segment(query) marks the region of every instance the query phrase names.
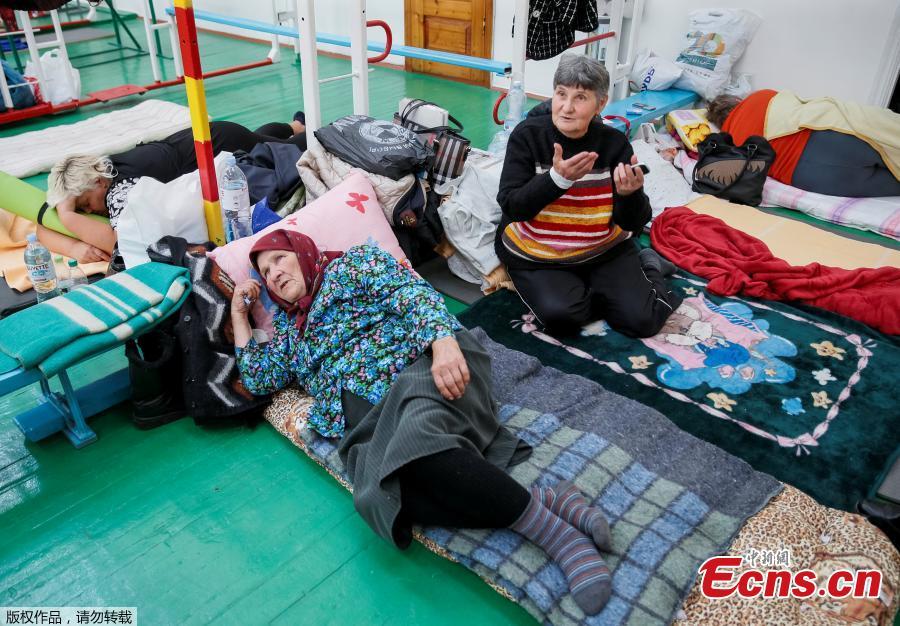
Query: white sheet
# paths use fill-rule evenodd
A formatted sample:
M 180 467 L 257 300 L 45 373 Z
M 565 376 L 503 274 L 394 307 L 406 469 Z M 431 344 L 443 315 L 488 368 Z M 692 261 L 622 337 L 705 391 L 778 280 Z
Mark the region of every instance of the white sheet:
M 682 175 L 671 162 L 665 160 L 656 152 L 655 148 L 643 140 L 636 140 L 631 142 L 633 150 L 639 161 L 644 163 L 650 168 L 650 173 L 645 177 L 644 190 L 648 197 L 651 205 L 653 218 L 659 215 L 665 208 L 673 206 L 682 206 L 701 196 L 691 190 L 691 185 L 685 181 Z
M 132 107 L 103 114 L 72 124 L 58 126 L 0 139 L 0 169 L 14 176 L 21 178 L 48 171 L 59 160 L 73 154 L 88 154 L 107 155 L 125 151 L 142 142 L 162 139 L 175 132 L 191 125 L 189 108 L 166 101 L 151 99 Z

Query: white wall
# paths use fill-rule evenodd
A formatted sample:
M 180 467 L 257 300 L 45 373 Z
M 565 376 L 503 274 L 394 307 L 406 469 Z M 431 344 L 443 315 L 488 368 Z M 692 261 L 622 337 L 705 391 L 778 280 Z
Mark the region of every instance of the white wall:
M 896 0 L 704 0 L 645 0 L 644 18 L 641 24 L 639 50 L 649 46 L 659 55 L 674 59 L 683 46 L 683 37 L 688 25 L 688 11 L 712 7 L 749 8 L 763 18 L 763 22 L 735 71 L 752 74 L 753 88 L 789 89 L 803 96 L 829 95 L 865 103 L 882 105 L 877 88 L 884 80 L 892 86 L 896 78 L 896 67 L 882 62 L 892 54 L 890 45 L 900 37 L 898 30 L 900 5 Z M 495 0 L 494 58 L 507 59 L 511 52 L 510 30 L 512 22 L 513 0 Z M 526 62 L 526 91 L 537 94 L 549 94 L 552 90 L 552 76 L 558 60 Z M 506 87 L 506 79 L 494 79 L 495 86 Z
M 895 81 L 897 77 L 880 77 L 878 72 L 889 45 L 889 38 L 900 38 L 895 20 L 898 10 L 898 0 L 724 0 L 646 0 L 640 47 L 649 47 L 662 56 L 674 58 L 682 46 L 681 38 L 687 26 L 687 14 L 690 10 L 712 7 L 741 7 L 751 9 L 763 19 L 762 23 L 736 70 L 752 74 L 753 88 L 787 89 L 808 97 L 828 95 L 864 103 L 883 104 L 871 100 L 875 84 L 883 80 Z
M 687 14 L 690 10 L 712 7 L 749 7 L 763 18 L 762 25 L 735 70 L 751 74 L 754 88 L 790 89 L 804 96 L 828 95 L 870 104 L 883 104 L 878 87 L 885 81 L 892 85 L 897 76 L 882 76 L 896 67 L 885 61 L 895 40 L 899 38 L 900 3 L 894 0 L 704 0 L 646 0 L 639 48 L 650 47 L 659 55 L 674 58 L 682 46 L 682 39 L 688 25 Z M 194 8 L 268 21 L 270 0 L 195 0 Z M 510 60 L 514 0 L 494 0 L 494 59 Z M 321 31 L 345 35 L 352 0 L 319 0 L 316 9 L 317 28 Z M 395 42 L 399 44 L 404 40 L 403 0 L 368 0 L 367 18 L 386 20 L 392 28 Z M 552 77 L 557 60 L 526 62 L 526 92 L 548 96 L 552 90 Z M 122 9 L 137 10 L 139 0 L 118 0 Z M 214 28 L 245 35 L 249 33 L 209 24 L 198 24 L 205 28 Z M 372 41 L 383 41 L 381 29 L 369 29 Z M 493 85 L 506 88 L 508 80 L 494 76 Z M 323 45 L 322 49 L 346 54 L 348 49 Z M 156 0 L 157 11 L 160 15 L 169 0 Z M 293 7 L 294 0 L 277 0 L 281 8 Z M 402 65 L 403 58 L 392 55 L 387 61 Z

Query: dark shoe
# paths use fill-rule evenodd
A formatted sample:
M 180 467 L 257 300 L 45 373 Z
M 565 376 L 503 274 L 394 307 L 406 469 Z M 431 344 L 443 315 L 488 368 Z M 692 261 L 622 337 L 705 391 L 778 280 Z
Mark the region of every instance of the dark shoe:
M 885 533 L 895 547 L 900 551 L 900 504 L 885 501 L 869 499 L 858 501 L 857 506 L 858 512 L 863 515 L 873 524 Z
M 126 356 L 129 362 L 129 373 L 132 390 L 132 420 L 137 428 L 145 430 L 161 426 L 186 416 L 180 379 L 181 365 L 175 337 L 161 329 L 156 329 L 133 341 L 126 343 Z
M 300 110 L 302 111 L 298 111 L 294 114 L 292 119 L 304 125 L 305 127 L 305 115 L 304 111 Z
M 645 269 L 654 269 L 660 273 L 664 277 L 670 276 L 676 272 L 677 268 L 675 265 L 660 255 L 651 248 L 645 248 L 639 251 L 641 266 Z

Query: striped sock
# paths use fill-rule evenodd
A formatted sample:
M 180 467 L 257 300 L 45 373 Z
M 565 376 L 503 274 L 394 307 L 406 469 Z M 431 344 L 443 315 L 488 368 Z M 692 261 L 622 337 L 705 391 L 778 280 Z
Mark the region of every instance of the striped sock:
M 608 521 L 601 510 L 592 506 L 571 481 L 564 481 L 551 488 L 532 487 L 531 492 L 533 497 L 541 500 L 545 507 L 585 534 L 593 538 L 595 544 L 602 552 L 611 552 L 612 548 L 610 532 Z
M 523 535 L 547 552 L 561 568 L 568 581 L 573 598 L 580 608 L 588 615 L 594 615 L 600 612 L 607 602 L 611 592 L 611 580 L 610 571 L 592 543 L 591 539 L 549 510 L 538 497 L 532 497 L 527 507 L 518 520 L 509 527 Z

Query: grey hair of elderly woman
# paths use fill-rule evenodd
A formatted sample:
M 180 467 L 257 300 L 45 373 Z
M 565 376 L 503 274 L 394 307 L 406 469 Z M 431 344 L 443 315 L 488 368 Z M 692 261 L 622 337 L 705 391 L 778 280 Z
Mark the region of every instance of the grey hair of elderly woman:
M 554 89 L 560 85 L 567 87 L 577 87 L 595 92 L 599 101 L 608 95 L 610 81 L 608 72 L 602 62 L 584 55 L 572 54 L 566 54 L 561 57 L 558 67 L 554 75 L 553 83 Z

